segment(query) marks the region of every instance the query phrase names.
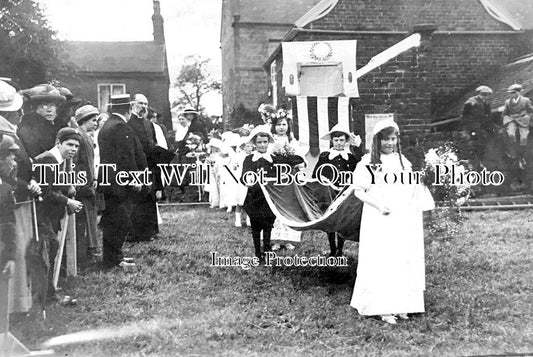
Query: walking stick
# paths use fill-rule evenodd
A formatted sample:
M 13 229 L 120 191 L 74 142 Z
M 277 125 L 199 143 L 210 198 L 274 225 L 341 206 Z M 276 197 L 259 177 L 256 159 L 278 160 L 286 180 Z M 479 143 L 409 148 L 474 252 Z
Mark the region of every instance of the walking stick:
M 37 222 L 37 217 L 35 199 L 31 200 L 32 207 L 33 223 L 33 227 L 35 238 L 38 243 L 39 239 Z
M 36 206 L 35 199 L 31 200 L 32 209 L 33 229 L 35 240 L 37 242 L 39 242 L 39 236 L 37 220 Z M 45 303 L 44 302 L 45 297 L 42 297 L 41 305 L 42 309 L 42 313 L 43 321 L 47 319 Z M 38 195 L 38 201 L 40 202 L 42 201 L 42 197 Z
M 62 226 L 61 230 L 59 244 L 59 248 L 55 260 L 54 264 L 53 283 L 54 288 L 57 289 L 57 287 L 60 271 L 62 260 L 63 253 L 66 239 L 68 223 L 69 217 L 65 208 L 65 213 L 63 219 L 64 224 Z

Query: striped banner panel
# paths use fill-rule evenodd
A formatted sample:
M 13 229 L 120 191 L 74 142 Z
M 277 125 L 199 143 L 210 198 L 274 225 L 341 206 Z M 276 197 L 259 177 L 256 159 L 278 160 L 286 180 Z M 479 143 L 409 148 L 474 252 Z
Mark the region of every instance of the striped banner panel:
M 350 127 L 350 97 L 307 97 L 299 96 L 291 98 L 293 121 L 293 130 L 295 137 L 302 145 L 310 147 L 310 152 L 312 156 L 316 156 L 322 151 L 328 150 L 330 146 L 329 140 L 321 140 L 320 138 L 327 134 L 332 127 L 338 123 Z

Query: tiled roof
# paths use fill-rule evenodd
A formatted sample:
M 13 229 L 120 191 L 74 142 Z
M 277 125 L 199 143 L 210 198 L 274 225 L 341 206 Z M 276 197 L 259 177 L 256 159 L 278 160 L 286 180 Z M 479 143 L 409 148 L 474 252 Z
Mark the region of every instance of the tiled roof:
M 520 58 L 503 67 L 499 72 L 479 83 L 461 98 L 453 102 L 448 106 L 448 110 L 437 116 L 441 119 L 457 117 L 461 115 L 463 106 L 465 101 L 476 94 L 475 89 L 479 85 L 487 85 L 494 91 L 491 101 L 491 107 L 494 110 L 503 105 L 505 101 L 509 96 L 506 89 L 511 85 L 515 83 L 521 84 L 523 87 L 522 95 L 526 95 L 533 90 L 533 54 L 531 54 Z
M 319 0 L 244 0 L 240 0 L 241 6 L 235 6 L 238 8 L 234 10 L 234 15 L 238 14 L 240 17 L 239 21 L 244 22 L 278 23 L 283 23 L 292 24 L 299 18 L 321 1 Z
M 88 72 L 157 72 L 161 73 L 165 71 L 165 46 L 149 41 L 113 42 L 96 42 L 74 41 L 66 41 L 65 46 L 72 62 L 79 67 L 81 71 Z

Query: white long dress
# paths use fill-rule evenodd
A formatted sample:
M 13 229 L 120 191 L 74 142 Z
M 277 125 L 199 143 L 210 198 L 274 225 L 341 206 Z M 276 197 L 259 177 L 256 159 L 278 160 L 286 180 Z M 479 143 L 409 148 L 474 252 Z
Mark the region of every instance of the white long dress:
M 367 167 L 370 162 L 370 154 L 365 155 L 358 164 L 354 173 L 354 191 L 357 197 L 359 192 L 365 191 L 372 200 L 389 208 L 390 214 L 384 215 L 366 202 L 363 207 L 360 236 L 358 268 L 354 289 L 350 305 L 359 311 L 359 315 L 377 315 L 424 312 L 425 272 L 422 209 L 432 209 L 433 202 L 428 190 L 421 184 L 399 183 L 399 174 L 402 170 L 398 153 L 387 155 L 381 154 L 382 172 L 375 172 L 375 181 L 372 185 L 372 176 Z M 411 163 L 402 155 L 404 173 L 411 170 Z M 393 179 L 392 173 L 398 175 L 398 183 L 384 183 L 385 174 L 389 179 Z
M 294 230 L 281 223 L 279 220 L 275 220 L 271 236 L 271 240 L 274 245 L 277 241 L 300 242 L 301 238 L 302 232 Z M 296 155 L 300 155 L 305 161 L 305 152 L 302 156 L 302 150 L 301 146 L 297 140 L 293 138 L 290 142 L 287 135 L 282 136 L 275 134 L 273 136 L 275 141 L 274 145 L 270 145 L 269 148 L 272 153 L 272 149 L 277 145 L 289 145 L 294 150 Z

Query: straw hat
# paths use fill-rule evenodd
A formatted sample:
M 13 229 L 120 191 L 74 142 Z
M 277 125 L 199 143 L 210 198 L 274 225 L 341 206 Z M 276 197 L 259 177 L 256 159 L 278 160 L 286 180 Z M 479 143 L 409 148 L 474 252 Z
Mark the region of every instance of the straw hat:
M 327 140 L 331 140 L 331 135 L 336 132 L 338 132 L 342 133 L 346 135 L 347 141 L 350 145 L 355 145 L 355 142 L 350 132 L 349 133 L 349 128 L 339 123 L 338 123 L 325 135 L 320 139 Z
M 0 81 L 0 111 L 13 112 L 18 111 L 22 107 L 23 103 L 23 99 L 21 95 L 17 93 L 16 89 L 10 85 L 3 81 Z
M 272 143 L 274 142 L 274 139 L 270 130 L 270 126 L 268 125 L 259 125 L 254 128 L 248 136 L 248 141 L 253 141 L 255 138 L 259 133 L 263 133 L 267 134 L 269 138 L 269 142 Z

